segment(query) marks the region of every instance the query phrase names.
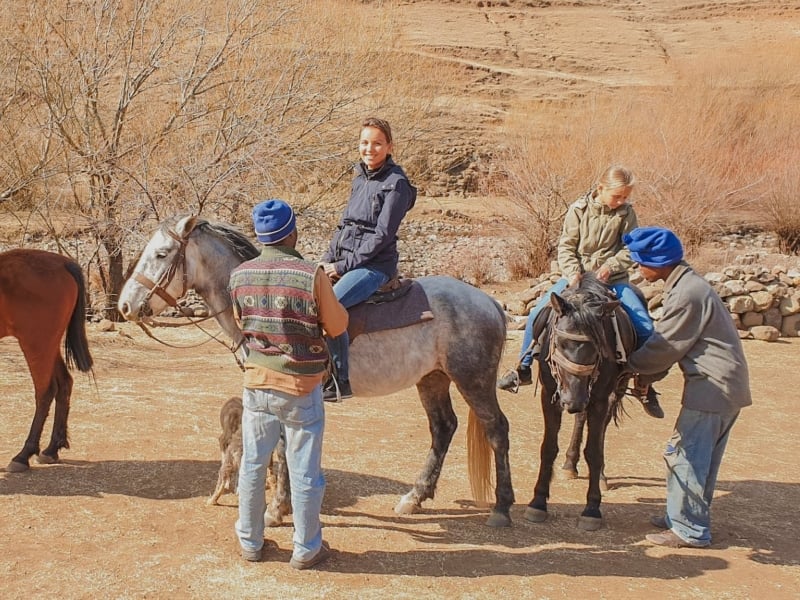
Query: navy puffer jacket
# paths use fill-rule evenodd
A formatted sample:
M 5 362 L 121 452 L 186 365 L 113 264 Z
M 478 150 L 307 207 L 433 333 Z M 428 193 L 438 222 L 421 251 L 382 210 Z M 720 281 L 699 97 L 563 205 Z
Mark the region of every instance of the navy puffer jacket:
M 356 268 L 366 266 L 377 269 L 390 277 L 396 274 L 399 257 L 397 246 L 397 234 L 402 218 L 416 203 L 417 189 L 412 186 L 402 168 L 389 156 L 383 166 L 374 173 L 368 173 L 362 161 L 355 168 L 355 177 L 352 184 L 350 198 L 322 261 L 334 264 L 338 274 L 342 275 Z

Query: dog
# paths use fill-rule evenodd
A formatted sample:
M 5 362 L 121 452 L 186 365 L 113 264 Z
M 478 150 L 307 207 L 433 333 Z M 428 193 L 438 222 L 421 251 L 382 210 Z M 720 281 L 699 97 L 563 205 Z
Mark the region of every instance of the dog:
M 214 491 L 207 501 L 207 505 L 218 505 L 220 497 L 225 493 L 237 494 L 238 479 L 243 449 L 241 428 L 243 407 L 241 397 L 230 397 L 220 409 L 220 423 L 222 431 L 219 437 L 221 460 L 216 487 Z M 285 455 L 285 441 L 282 434 L 268 464 L 267 489 L 272 490 L 272 499 L 268 504 L 265 514 L 265 526 L 272 527 L 282 524 L 283 517 L 291 513 L 290 486 Z
M 243 407 L 241 397 L 230 397 L 222 407 L 220 413 L 220 423 L 222 431 L 219 437 L 221 460 L 216 487 L 213 493 L 207 501 L 207 505 L 218 505 L 219 498 L 226 492 L 235 494 L 237 491 L 239 470 L 243 451 L 241 426 Z

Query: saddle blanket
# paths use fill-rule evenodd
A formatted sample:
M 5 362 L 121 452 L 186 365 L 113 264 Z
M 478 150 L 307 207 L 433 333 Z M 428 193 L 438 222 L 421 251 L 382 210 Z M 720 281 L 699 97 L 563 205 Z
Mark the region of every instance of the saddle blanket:
M 366 301 L 349 309 L 349 318 L 348 333 L 351 341 L 359 335 L 378 331 L 405 327 L 430 320 L 434 318 L 425 292 L 421 285 L 413 280 L 404 280 L 400 287 L 408 287 L 407 291 L 400 293 L 395 291 L 390 294 L 376 294 Z M 388 300 L 381 300 L 388 296 L 394 299 Z

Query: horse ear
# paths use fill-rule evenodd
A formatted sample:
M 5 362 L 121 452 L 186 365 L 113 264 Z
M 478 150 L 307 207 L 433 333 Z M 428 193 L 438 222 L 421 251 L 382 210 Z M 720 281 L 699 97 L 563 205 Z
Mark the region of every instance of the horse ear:
M 567 310 L 568 305 L 567 301 L 560 296 L 556 293 L 552 293 L 550 299 L 550 303 L 554 311 L 560 316 L 564 314 Z
M 606 315 L 613 314 L 616 309 L 620 306 L 621 302 L 617 300 L 606 302 L 603 306 L 603 313 Z
M 176 225 L 175 231 L 180 237 L 184 239 L 188 237 L 193 231 L 197 224 L 197 215 L 189 215 L 189 216 L 181 218 Z

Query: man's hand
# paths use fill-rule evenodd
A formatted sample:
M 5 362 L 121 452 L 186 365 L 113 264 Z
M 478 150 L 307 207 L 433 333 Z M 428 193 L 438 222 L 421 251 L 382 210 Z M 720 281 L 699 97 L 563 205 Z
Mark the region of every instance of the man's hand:
M 609 267 L 603 266 L 596 271 L 596 275 L 597 279 L 604 283 L 607 283 L 610 277 L 611 273 Z

